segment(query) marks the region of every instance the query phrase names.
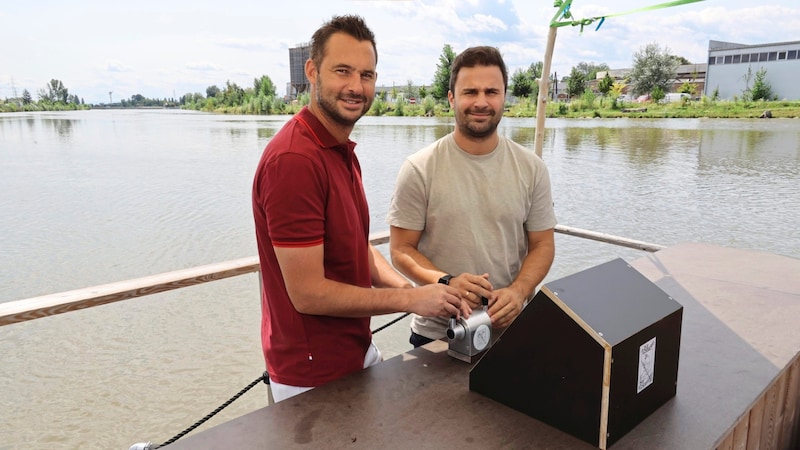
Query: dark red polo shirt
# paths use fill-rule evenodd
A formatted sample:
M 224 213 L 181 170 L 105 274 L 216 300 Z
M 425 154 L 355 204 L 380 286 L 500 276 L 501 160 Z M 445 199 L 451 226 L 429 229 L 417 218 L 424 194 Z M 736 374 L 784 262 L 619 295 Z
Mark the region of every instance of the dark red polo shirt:
M 363 368 L 364 357 L 371 340 L 368 318 L 341 318 L 301 314 L 292 306 L 272 247 L 300 247 L 324 245 L 324 264 L 326 278 L 363 287 L 371 287 L 368 249 L 369 219 L 367 202 L 362 183 L 360 165 L 354 153 L 355 143 L 351 141 L 340 145 L 307 108 L 303 108 L 268 142 L 256 171 L 253 188 L 253 207 L 264 294 L 262 300 L 262 344 L 270 376 L 276 382 L 296 386 L 318 386 Z

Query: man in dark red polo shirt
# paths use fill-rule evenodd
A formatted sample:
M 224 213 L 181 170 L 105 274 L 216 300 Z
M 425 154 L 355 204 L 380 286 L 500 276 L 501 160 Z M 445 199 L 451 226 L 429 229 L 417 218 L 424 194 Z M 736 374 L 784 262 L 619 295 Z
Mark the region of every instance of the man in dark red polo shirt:
M 310 58 L 304 68 L 311 85 L 310 104 L 286 123 L 267 145 L 257 169 L 253 187 L 253 206 L 263 286 L 262 307 L 262 342 L 274 398 L 279 401 L 381 361 L 380 353 L 373 344 L 369 324 L 371 315 L 398 312 L 412 312 L 422 315 L 448 317 L 461 314 L 462 304 L 456 289 L 442 284 L 413 288 L 369 242 L 369 214 L 361 178 L 361 169 L 349 136 L 357 120 L 370 109 L 375 93 L 377 53 L 374 35 L 359 16 L 333 17 L 313 34 Z

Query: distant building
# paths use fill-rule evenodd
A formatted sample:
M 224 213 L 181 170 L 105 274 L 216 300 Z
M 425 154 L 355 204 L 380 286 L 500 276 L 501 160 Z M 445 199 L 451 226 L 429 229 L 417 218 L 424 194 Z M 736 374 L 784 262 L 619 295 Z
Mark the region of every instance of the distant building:
M 286 96 L 293 100 L 300 94 L 308 91 L 310 87 L 310 83 L 305 74 L 305 64 L 310 56 L 311 43 L 305 43 L 289 49 L 290 69 L 290 75 L 289 90 Z
M 678 93 L 685 82 L 694 86 L 694 97 L 700 97 L 703 93 L 706 85 L 707 69 L 707 64 L 701 63 L 699 64 L 693 64 L 679 65 L 676 69 L 676 74 L 667 93 Z M 608 71 L 609 76 L 616 81 L 623 81 L 628 79 L 632 69 L 628 68 L 624 69 L 616 69 Z M 605 77 L 606 71 L 597 72 L 596 80 L 591 80 L 588 84 L 594 91 L 598 91 L 596 87 L 598 82 Z M 627 85 L 623 90 L 622 94 L 629 94 Z
M 800 99 L 800 84 L 797 79 L 800 69 L 800 41 L 752 45 L 747 45 L 711 40 L 709 43 L 707 80 L 705 90 L 705 96 L 712 96 L 716 89 L 720 99 L 730 99 L 741 96 L 745 90 L 752 87 L 756 73 L 762 69 L 766 71 L 766 80 L 777 99 Z

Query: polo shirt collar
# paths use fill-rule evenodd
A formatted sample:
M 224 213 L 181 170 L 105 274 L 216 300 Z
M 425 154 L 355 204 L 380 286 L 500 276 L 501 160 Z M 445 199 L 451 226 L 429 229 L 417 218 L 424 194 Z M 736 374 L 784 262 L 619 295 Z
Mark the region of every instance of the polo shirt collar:
M 345 143 L 339 143 L 309 109 L 306 105 L 297 114 L 297 119 L 307 127 L 312 134 L 319 145 L 325 149 L 330 149 L 338 152 L 345 156 L 349 156 L 354 150 L 356 143 L 348 139 Z

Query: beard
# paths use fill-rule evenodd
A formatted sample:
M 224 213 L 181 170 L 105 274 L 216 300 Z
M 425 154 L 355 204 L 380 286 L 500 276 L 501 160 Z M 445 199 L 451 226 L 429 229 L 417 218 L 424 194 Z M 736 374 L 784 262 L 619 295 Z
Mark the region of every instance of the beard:
M 372 99 L 368 99 L 365 95 L 338 95 L 334 93 L 326 94 L 320 78 L 316 84 L 316 100 L 322 111 L 331 119 L 340 125 L 352 127 L 369 109 L 372 103 Z M 344 115 L 337 109 L 337 100 L 352 100 L 361 101 L 363 106 L 361 112 L 357 117 L 353 118 Z
M 470 115 L 474 110 L 467 109 L 462 113 L 457 113 L 456 121 L 460 132 L 466 136 L 477 139 L 482 139 L 490 136 L 494 134 L 499 124 L 501 116 L 498 116 L 496 111 L 490 110 L 490 115 L 485 122 L 470 121 Z

